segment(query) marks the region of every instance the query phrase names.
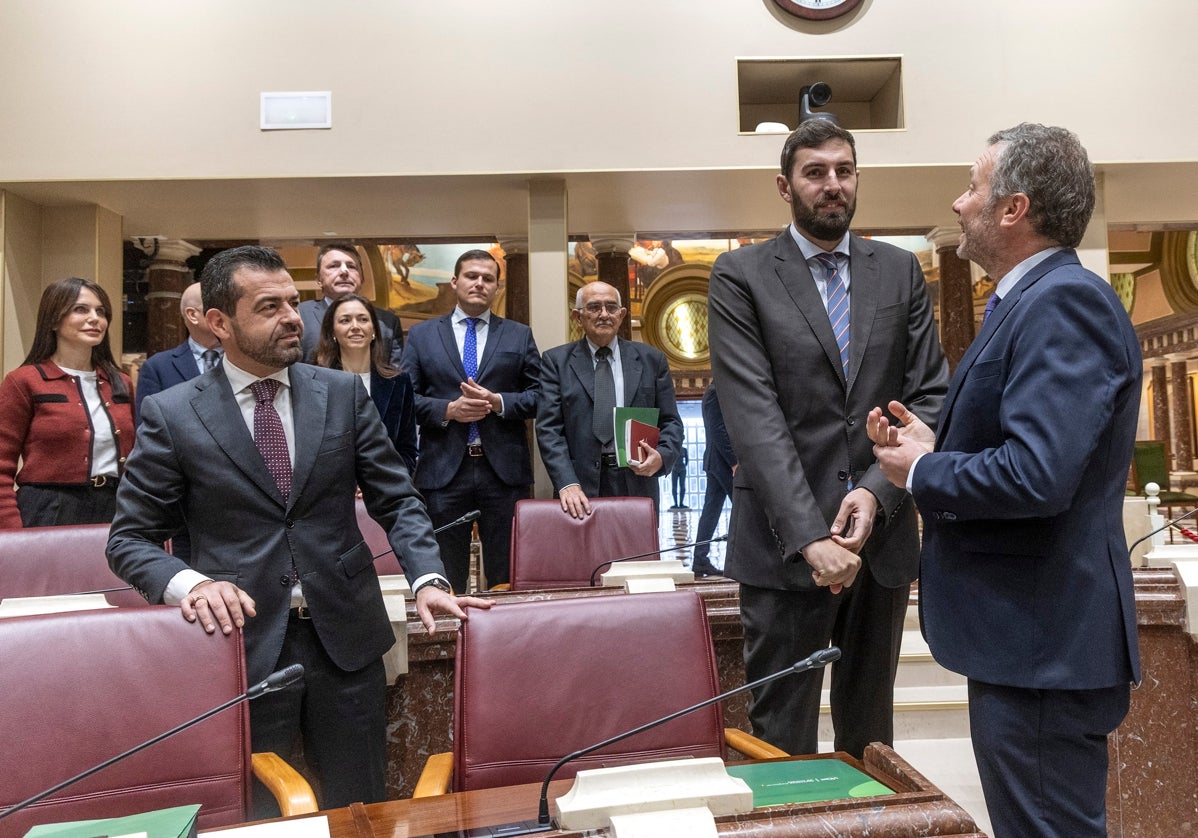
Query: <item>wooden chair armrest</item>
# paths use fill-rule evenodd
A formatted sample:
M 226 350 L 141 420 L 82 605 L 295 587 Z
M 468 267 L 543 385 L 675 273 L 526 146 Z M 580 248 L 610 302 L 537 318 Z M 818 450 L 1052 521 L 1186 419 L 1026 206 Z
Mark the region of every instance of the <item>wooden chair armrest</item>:
M 289 764 L 272 751 L 251 754 L 253 774 L 274 796 L 284 817 L 315 812 L 319 809 L 313 790 L 307 781 Z
M 727 745 L 750 759 L 768 759 L 791 756 L 788 753 L 746 732 L 732 728 L 725 728 L 725 741 Z
M 453 767 L 453 752 L 444 752 L 430 755 L 422 772 L 416 784 L 412 797 L 416 798 L 443 795 L 449 793 Z
M 511 589 L 510 583 L 500 583 L 490 587 L 488 590 L 493 592 L 510 591 Z

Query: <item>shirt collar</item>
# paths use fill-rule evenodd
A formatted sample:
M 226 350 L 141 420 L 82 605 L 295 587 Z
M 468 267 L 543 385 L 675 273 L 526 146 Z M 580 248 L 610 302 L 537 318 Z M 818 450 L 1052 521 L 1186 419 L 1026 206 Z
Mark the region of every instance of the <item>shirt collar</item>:
M 231 361 L 226 353 L 222 353 L 224 370 L 234 393 L 247 389 L 261 378 L 271 378 L 280 381 L 283 386 L 289 387 L 289 367 L 283 368 L 263 377 L 256 376 L 238 367 Z
M 466 319 L 472 316 L 464 312 L 459 306 L 455 306 L 453 314 L 453 322 L 455 325 L 461 323 Z M 489 325 L 491 314 L 491 310 L 486 310 L 476 317 Z
M 612 358 L 615 359 L 618 355 L 618 347 L 619 339 L 617 335 L 608 346 L 612 352 Z M 589 338 L 585 338 L 591 356 L 593 359 L 599 347 L 591 341 Z
M 809 261 L 819 255 L 827 252 L 802 235 L 793 223 L 788 228 L 792 237 L 800 249 L 805 260 Z M 838 254 L 843 254 L 847 259 L 849 252 L 850 232 L 846 232 L 842 239 L 832 251 Z
M 1004 298 L 1020 280 L 1039 264 L 1050 256 L 1064 249 L 1058 245 L 1040 251 L 1020 262 L 1005 275 L 1001 279 L 996 287 L 995 292 L 1000 298 Z

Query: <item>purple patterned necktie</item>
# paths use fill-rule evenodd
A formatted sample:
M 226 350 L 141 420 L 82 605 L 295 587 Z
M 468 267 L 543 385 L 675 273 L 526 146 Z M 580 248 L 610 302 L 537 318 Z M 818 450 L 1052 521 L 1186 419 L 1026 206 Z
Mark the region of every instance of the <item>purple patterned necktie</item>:
M 814 258 L 827 270 L 827 303 L 828 315 L 839 350 L 843 370 L 847 380 L 849 371 L 849 355 L 850 333 L 849 302 L 842 275 L 840 271 L 836 253 L 819 253 Z
M 988 301 L 984 310 L 982 324 L 983 322 L 983 326 L 990 316 L 1001 301 L 1001 299 L 997 293 L 993 293 L 988 300 Z
M 266 378 L 255 382 L 250 387 L 256 401 L 254 412 L 254 440 L 284 499 L 288 498 L 291 490 L 292 476 L 292 467 L 283 425 L 273 403 L 280 384 L 279 380 Z

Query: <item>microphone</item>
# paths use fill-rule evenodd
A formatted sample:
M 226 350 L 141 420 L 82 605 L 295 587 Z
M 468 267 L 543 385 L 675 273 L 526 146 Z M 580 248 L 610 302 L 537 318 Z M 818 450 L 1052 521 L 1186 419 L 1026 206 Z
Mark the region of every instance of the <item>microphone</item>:
M 1128 549 L 1129 556 L 1140 544 L 1157 534 L 1166 530 L 1174 526 L 1183 520 L 1192 516 L 1198 513 L 1198 506 L 1168 522 L 1162 526 L 1153 530 L 1133 543 Z
M 589 585 L 595 588 L 597 574 L 605 567 L 617 563 L 666 553 L 691 547 L 727 541 L 728 535 L 723 535 L 706 540 L 682 544 L 677 544 L 657 550 L 635 555 L 604 561 L 594 568 L 589 577 Z
M 466 523 L 470 523 L 481 517 L 481 511 L 476 509 L 466 513 L 457 519 L 433 530 L 433 535 L 437 535 L 445 531 Z M 390 548 L 372 557 L 372 560 L 376 560 L 388 554 L 394 553 L 394 550 Z
M 498 833 L 506 836 L 546 831 L 551 827 L 548 798 L 548 788 L 553 777 L 559 768 L 571 761 L 700 709 L 725 700 L 744 691 L 750 690 L 782 677 L 824 667 L 841 657 L 841 649 L 833 646 L 818 651 L 789 667 L 676 712 L 567 755 L 554 764 L 543 782 L 540 794 L 537 826 L 527 832 Z
M 293 664 L 268 676 L 264 681 L 250 688 L 244 693 L 181 724 L 50 788 L 43 791 L 15 805 L 0 813 L 1 820 L 157 743 L 183 731 L 227 709 L 247 700 L 251 700 L 267 693 L 277 691 L 299 680 L 304 674 L 303 665 Z

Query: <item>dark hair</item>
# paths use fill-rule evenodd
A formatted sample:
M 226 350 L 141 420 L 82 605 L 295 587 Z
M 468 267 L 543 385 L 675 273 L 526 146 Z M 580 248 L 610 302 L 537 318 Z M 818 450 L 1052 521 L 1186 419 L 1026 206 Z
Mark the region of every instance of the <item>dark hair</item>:
M 462 265 L 466 262 L 479 260 L 490 261 L 494 263 L 496 267 L 496 275 L 497 281 L 500 277 L 501 269 L 497 258 L 488 251 L 479 249 L 472 249 L 459 256 L 455 263 L 453 274 L 454 277 L 458 276 Z
M 326 254 L 334 250 L 344 252 L 352 257 L 360 273 L 362 268 L 359 256 L 355 247 L 351 244 L 338 242 L 330 242 L 322 245 L 318 250 L 315 263 L 318 275 L 323 259 Z
M 819 148 L 829 141 L 838 140 L 846 142 L 852 150 L 854 165 L 857 161 L 855 139 L 851 133 L 830 120 L 822 119 L 810 119 L 802 123 L 788 136 L 781 154 L 781 173 L 789 180 L 793 169 L 795 153 L 801 148 Z
M 331 303 L 322 320 L 320 334 L 315 354 L 315 363 L 320 366 L 336 369 L 343 369 L 340 354 L 340 348 L 335 341 L 334 328 L 337 310 L 344 304 L 350 302 L 359 302 L 364 306 L 372 322 L 374 333 L 371 348 L 371 365 L 384 378 L 393 378 L 401 372 L 391 364 L 388 357 L 388 352 L 380 338 L 381 328 L 375 308 L 369 300 L 357 294 L 349 293 Z
M 988 207 L 992 207 L 1001 198 L 1020 193 L 1027 195 L 1030 203 L 1028 217 L 1035 232 L 1061 246 L 1072 248 L 1080 244 L 1095 206 L 1095 187 L 1093 169 L 1085 149 L 1076 135 L 1064 128 L 1022 123 L 991 135 L 989 145 L 1000 144 L 991 174 Z
M 57 349 L 57 329 L 75 304 L 83 290 L 90 290 L 97 298 L 108 322 L 101 342 L 91 349 L 91 359 L 93 367 L 102 371 L 110 383 L 114 400 L 127 401 L 130 395 L 121 376 L 111 349 L 110 334 L 113 312 L 109 296 L 99 284 L 83 278 L 71 277 L 55 281 L 44 290 L 39 305 L 34 340 L 23 365 L 37 364 L 49 359 Z
M 221 251 L 213 256 L 204 267 L 200 277 L 203 310 L 216 309 L 230 316 L 235 313 L 237 303 L 244 290 L 233 281 L 234 273 L 243 266 L 267 272 L 286 271 L 286 266 L 278 252 L 271 248 L 253 245 L 233 248 Z

